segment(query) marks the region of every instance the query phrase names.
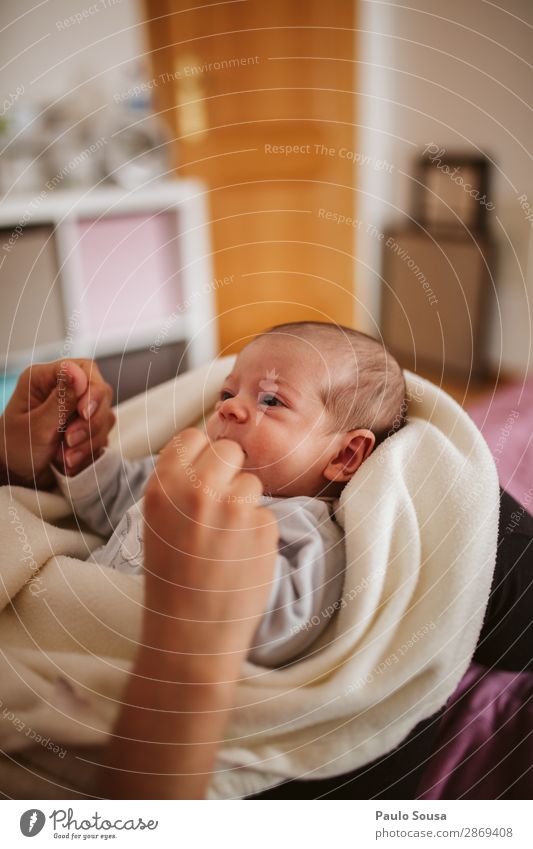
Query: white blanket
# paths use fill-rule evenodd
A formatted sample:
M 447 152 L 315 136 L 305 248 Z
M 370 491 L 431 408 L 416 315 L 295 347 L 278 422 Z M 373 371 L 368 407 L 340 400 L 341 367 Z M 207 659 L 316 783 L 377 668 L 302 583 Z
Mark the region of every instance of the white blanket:
M 331 623 L 307 658 L 287 669 L 267 670 L 246 664 L 247 677 L 238 690 L 236 707 L 211 788 L 212 797 L 246 796 L 291 777 L 321 778 L 354 770 L 393 749 L 419 721 L 430 716 L 445 703 L 467 668 L 478 638 L 489 593 L 496 552 L 499 493 L 496 469 L 484 440 L 463 410 L 436 386 L 407 374 L 410 399 L 409 424 L 375 451 L 344 490 L 338 517 L 346 531 L 347 579 L 337 610 L 322 611 Z M 58 495 L 5 487 L 0 489 L 2 532 L 0 559 L 0 747 L 7 754 L 0 775 L 14 771 L 10 755 L 28 750 L 22 779 L 10 795 L 32 796 L 30 777 L 42 776 L 45 751 L 49 795 L 65 798 L 74 786 L 60 752 L 66 749 L 69 758 L 91 746 L 96 763 L 116 715 L 141 626 L 142 580 L 82 561 L 101 540 L 74 528 L 68 504 Z M 229 357 L 163 385 L 119 406 L 112 442 L 131 458 L 158 451 L 174 432 L 194 422 L 213 405 L 221 381 L 231 367 Z M 89 773 L 82 792 L 98 794 Z M 36 796 L 46 796 L 40 783 Z

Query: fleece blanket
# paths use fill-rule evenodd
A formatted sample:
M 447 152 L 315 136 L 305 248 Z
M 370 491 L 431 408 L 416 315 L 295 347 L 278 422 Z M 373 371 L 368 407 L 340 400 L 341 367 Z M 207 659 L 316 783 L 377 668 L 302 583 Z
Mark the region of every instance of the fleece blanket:
M 337 516 L 345 531 L 346 567 L 344 591 L 335 608 L 320 611 L 329 623 L 319 642 L 296 664 L 272 671 L 246 663 L 232 718 L 209 793 L 216 798 L 248 796 L 290 777 L 323 778 L 357 769 L 395 748 L 417 723 L 435 713 L 448 699 L 467 669 L 477 641 L 489 593 L 496 552 L 499 495 L 496 468 L 484 440 L 464 411 L 435 385 L 407 373 L 409 408 L 407 426 L 384 442 L 365 462 L 343 492 Z M 116 716 L 140 631 L 143 595 L 142 578 L 128 576 L 84 560 L 102 540 L 76 527 L 65 499 L 56 494 L 4 487 L 0 490 L 2 531 L 0 558 L 0 744 L 6 776 L 19 764 L 18 789 L 9 793 L 30 796 L 29 777 L 50 776 L 46 794 L 41 783 L 35 796 L 68 796 L 75 784 L 60 751 L 81 752 L 78 765 L 96 764 Z M 215 402 L 221 381 L 231 368 L 231 357 L 181 376 L 119 406 L 111 442 L 131 458 L 158 451 L 175 431 L 196 422 Z M 99 795 L 88 771 L 82 793 Z

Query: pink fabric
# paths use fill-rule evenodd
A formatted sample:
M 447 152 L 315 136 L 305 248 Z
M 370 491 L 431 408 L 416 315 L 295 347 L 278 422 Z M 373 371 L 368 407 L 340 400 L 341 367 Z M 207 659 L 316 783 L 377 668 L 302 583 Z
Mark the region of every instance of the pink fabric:
M 439 728 L 439 734 L 435 750 L 421 783 L 419 797 L 425 799 L 530 799 L 533 791 L 533 673 L 489 670 L 473 663 L 449 702 Z M 497 392 L 494 398 L 474 405 L 467 411 L 484 435 L 497 463 L 501 485 L 522 505 L 533 513 L 533 379 L 521 385 L 514 385 Z
M 482 432 L 492 452 L 497 464 L 501 486 L 532 513 L 533 505 L 533 380 L 529 379 L 525 383 L 512 385 L 497 392 L 493 400 L 480 402 L 466 410 Z
M 532 745 L 533 741 L 533 674 L 502 671 L 487 671 L 484 667 L 472 664 L 449 703 L 440 725 L 437 747 L 424 776 L 421 799 L 530 799 L 533 779 Z

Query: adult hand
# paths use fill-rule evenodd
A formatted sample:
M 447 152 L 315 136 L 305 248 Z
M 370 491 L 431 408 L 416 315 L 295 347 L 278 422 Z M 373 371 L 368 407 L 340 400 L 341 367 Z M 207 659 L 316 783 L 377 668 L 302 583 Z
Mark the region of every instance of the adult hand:
M 225 652 L 245 652 L 266 605 L 272 574 L 272 558 L 277 551 L 278 529 L 273 513 L 259 506 L 263 490 L 261 482 L 255 475 L 241 472 L 244 454 L 237 442 L 224 439 L 210 444 L 205 434 L 195 429 L 187 429 L 174 437 L 161 454 L 154 473 L 145 489 L 145 604 L 147 611 L 147 638 L 153 637 L 154 625 L 159 644 L 164 633 L 175 646 L 175 633 L 194 632 L 194 642 L 198 655 Z
M 201 798 L 205 795 L 219 745 L 227 723 L 241 666 L 269 596 L 277 552 L 278 530 L 274 514 L 257 504 L 263 488 L 255 475 L 241 472 L 244 455 L 237 443 L 222 439 L 213 446 L 202 432 L 190 428 L 177 435 L 165 448 L 145 491 L 145 610 L 141 646 L 123 698 L 124 705 L 116 726 L 99 792 L 114 798 Z
M 13 395 L 1 418 L 0 461 L 8 471 L 8 479 L 19 485 L 46 487 L 53 483 L 53 476 L 48 467 L 52 461 L 65 461 L 67 473 L 75 473 L 107 443 L 107 436 L 115 418 L 111 411 L 112 389 L 104 380 L 96 364 L 86 358 L 31 365 L 21 374 Z

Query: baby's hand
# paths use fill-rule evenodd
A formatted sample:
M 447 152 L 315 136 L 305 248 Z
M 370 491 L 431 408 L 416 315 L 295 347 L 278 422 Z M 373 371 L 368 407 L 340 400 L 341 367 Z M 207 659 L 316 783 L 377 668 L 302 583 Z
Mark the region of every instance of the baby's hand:
M 108 441 L 108 435 L 115 421 L 115 417 L 110 408 L 112 389 L 102 378 L 96 364 L 89 361 L 83 361 L 83 369 L 77 364 L 81 361 L 64 361 L 69 373 L 71 386 L 77 397 L 76 406 L 64 431 L 63 438 L 56 451 L 55 462 L 63 473 L 73 477 L 95 461 Z

